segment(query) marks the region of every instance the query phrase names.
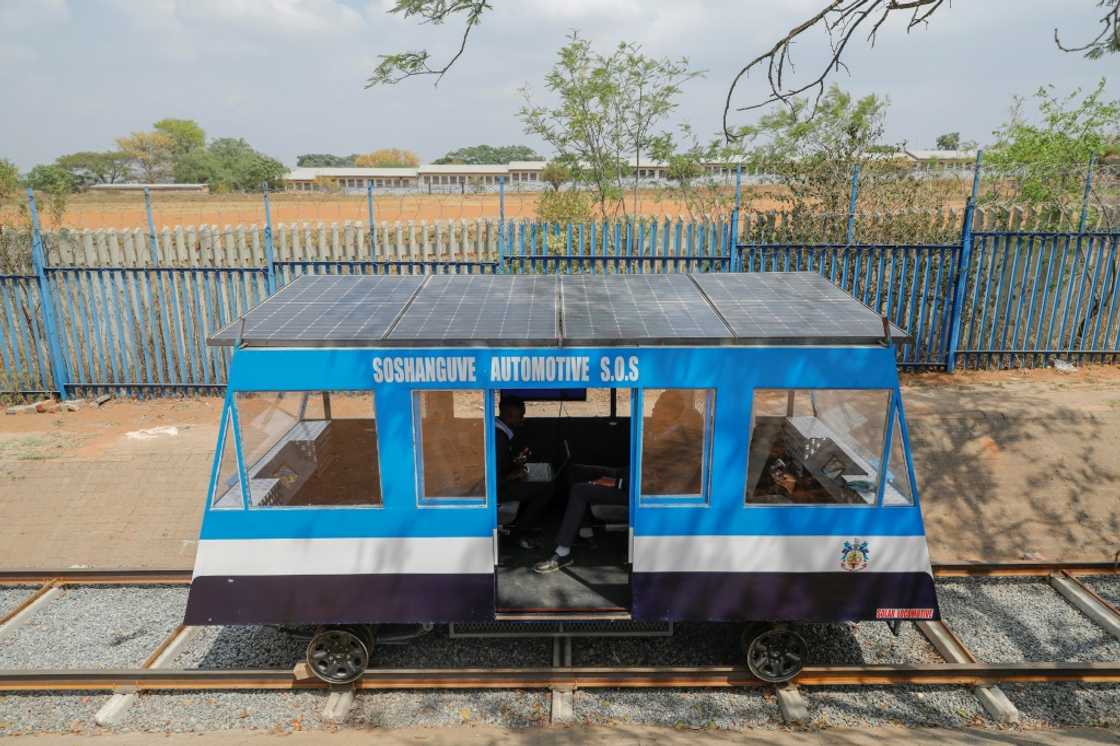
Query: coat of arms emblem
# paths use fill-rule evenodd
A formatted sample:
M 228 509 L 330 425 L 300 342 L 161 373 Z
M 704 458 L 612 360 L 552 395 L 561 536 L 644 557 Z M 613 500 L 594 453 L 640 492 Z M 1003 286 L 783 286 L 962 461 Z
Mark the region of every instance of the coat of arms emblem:
M 847 541 L 844 542 L 841 554 L 841 565 L 844 570 L 849 571 L 860 571 L 866 569 L 868 565 L 870 557 L 869 553 L 868 542 L 857 539 L 853 539 L 851 542 Z

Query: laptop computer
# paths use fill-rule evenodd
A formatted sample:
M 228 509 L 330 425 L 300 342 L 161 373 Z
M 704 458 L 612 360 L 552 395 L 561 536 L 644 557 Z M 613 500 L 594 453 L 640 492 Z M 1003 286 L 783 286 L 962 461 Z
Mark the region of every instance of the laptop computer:
M 571 459 L 571 454 L 569 445 L 567 440 L 562 441 L 564 453 L 562 460 L 558 466 L 554 466 L 552 462 L 527 462 L 525 466 L 527 473 L 526 481 L 531 482 L 548 482 L 555 481 Z

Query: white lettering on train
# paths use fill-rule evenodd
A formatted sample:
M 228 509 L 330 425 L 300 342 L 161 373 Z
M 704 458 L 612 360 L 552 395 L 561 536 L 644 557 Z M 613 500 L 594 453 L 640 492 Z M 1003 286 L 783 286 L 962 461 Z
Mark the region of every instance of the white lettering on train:
M 471 356 L 444 356 L 420 358 L 388 356 L 374 358 L 372 362 L 373 383 L 472 383 L 477 381 L 476 360 Z

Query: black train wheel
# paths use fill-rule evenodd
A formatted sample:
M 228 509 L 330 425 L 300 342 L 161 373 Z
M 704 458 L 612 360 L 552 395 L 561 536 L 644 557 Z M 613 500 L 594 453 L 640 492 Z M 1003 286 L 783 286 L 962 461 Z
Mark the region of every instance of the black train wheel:
M 775 627 L 759 634 L 747 646 L 747 667 L 756 678 L 769 683 L 782 683 L 793 679 L 802 669 L 807 653 L 806 643 L 801 636 L 784 627 Z
M 316 677 L 330 684 L 347 684 L 357 680 L 362 676 L 369 663 L 370 645 L 360 635 L 361 630 L 334 627 L 321 630 L 314 635 L 308 645 L 306 659 L 309 666 Z

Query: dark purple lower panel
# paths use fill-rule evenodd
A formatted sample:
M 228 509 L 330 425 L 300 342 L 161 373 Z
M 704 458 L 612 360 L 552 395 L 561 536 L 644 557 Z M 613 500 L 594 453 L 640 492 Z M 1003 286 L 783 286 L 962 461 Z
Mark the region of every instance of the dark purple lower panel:
M 368 574 L 361 575 L 212 576 L 198 577 L 192 581 L 184 621 L 188 625 L 239 624 L 318 624 L 384 622 L 456 622 L 493 620 L 495 583 L 493 574 Z
M 795 621 L 835 622 L 897 618 L 912 613 L 906 610 L 932 610 L 931 619 L 940 619 L 933 578 L 926 573 L 636 573 L 632 574 L 633 618 L 638 620 Z

